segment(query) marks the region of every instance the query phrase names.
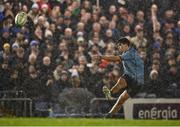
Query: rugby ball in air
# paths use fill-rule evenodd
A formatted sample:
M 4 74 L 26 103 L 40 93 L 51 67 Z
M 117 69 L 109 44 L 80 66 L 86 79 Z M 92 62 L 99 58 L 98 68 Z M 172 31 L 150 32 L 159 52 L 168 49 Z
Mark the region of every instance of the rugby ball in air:
M 19 12 L 19 14 L 18 12 L 15 18 L 15 23 L 17 26 L 21 26 L 25 25 L 25 24 L 27 21 L 27 13 L 23 12 Z

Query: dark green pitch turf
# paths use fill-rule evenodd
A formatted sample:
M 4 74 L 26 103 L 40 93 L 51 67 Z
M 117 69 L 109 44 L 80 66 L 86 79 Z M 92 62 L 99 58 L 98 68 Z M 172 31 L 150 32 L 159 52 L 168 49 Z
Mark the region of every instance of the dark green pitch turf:
M 0 118 L 0 126 L 180 126 L 180 120 L 132 120 L 114 119 L 98 119 L 74 118 Z

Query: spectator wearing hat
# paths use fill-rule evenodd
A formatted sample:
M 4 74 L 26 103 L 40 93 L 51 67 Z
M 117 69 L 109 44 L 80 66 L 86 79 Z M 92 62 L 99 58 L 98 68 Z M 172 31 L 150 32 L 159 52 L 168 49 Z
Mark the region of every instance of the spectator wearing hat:
M 76 33 L 77 37 L 81 36 L 86 39 L 87 40 L 88 39 L 88 35 L 86 31 L 85 30 L 85 24 L 82 22 L 78 22 L 77 26 L 77 30 Z M 81 35 L 80 34 L 81 32 Z
M 44 3 L 40 5 L 41 7 L 42 14 L 48 15 L 48 11 L 50 11 L 50 9 L 47 3 Z
M 11 56 L 10 45 L 9 43 L 4 43 L 3 48 L 3 49 L 0 53 L 0 59 L 2 60 L 1 63 L 3 60 L 3 63 L 6 63 L 2 65 L 3 69 L 5 66 L 5 68 L 9 68 L 10 70 L 9 66 L 10 62 L 9 64 Z M 3 66 L 4 66 L 4 67 L 3 68 Z
M 157 41 L 153 43 L 152 48 L 152 52 L 163 52 L 161 51 L 162 47 L 161 43 L 158 41 Z
M 31 8 L 31 9 L 28 14 L 28 15 L 32 20 L 34 23 L 35 24 L 37 24 L 38 17 L 40 13 L 39 12 L 39 5 L 36 3 L 34 3 Z
M 19 47 L 18 43 L 13 43 L 12 46 L 12 53 L 16 53 L 16 52 Z
M 12 54 L 10 54 L 11 52 L 10 51 L 10 47 L 9 43 L 4 43 L 3 48 L 4 49 L 0 51 L 0 59 L 6 58 L 10 58 L 8 57 Z
M 32 40 L 30 43 L 31 48 L 36 47 L 40 44 L 39 43 L 37 40 Z
M 73 88 L 77 88 L 81 87 L 81 80 L 80 80 L 78 71 L 76 67 L 74 67 L 70 70 L 71 74 L 71 81 Z
M 150 97 L 156 98 L 163 97 L 165 93 L 164 94 L 166 86 L 166 85 L 162 83 L 162 81 L 160 77 L 159 76 L 158 71 L 153 69 L 153 71 L 152 69 L 149 75 L 149 79 L 147 80 L 145 88 L 144 88 L 147 93 L 147 95 L 145 96 L 152 98 Z
M 10 44 L 8 43 L 4 43 L 3 47 L 3 51 L 0 51 L 3 53 L 10 54 Z
M 27 55 L 33 54 L 37 56 L 38 57 L 37 60 L 40 61 L 41 54 L 39 46 L 39 41 L 35 40 L 32 40 L 29 45 L 29 47 L 26 52 L 26 56 L 29 56 Z
M 81 45 L 86 46 L 87 43 L 86 42 L 84 36 L 83 38 L 83 33 L 82 32 L 78 32 L 77 35 L 77 43 L 79 47 Z
M 67 71 L 63 70 L 61 73 L 61 84 L 60 82 L 62 89 L 61 90 L 65 88 L 68 88 L 72 86 L 69 81 L 69 76 Z

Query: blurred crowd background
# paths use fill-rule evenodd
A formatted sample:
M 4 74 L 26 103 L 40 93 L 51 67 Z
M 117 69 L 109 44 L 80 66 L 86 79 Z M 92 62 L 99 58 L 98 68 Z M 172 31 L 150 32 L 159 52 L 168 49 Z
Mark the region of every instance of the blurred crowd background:
M 96 0 L 8 0 L 1 0 L 0 5 L 0 91 L 24 91 L 26 97 L 36 100 L 40 100 L 47 101 L 52 104 L 56 102 L 62 101 L 62 106 L 65 102 L 65 97 L 80 101 L 85 101 L 88 105 L 90 99 L 96 97 L 103 97 L 102 88 L 105 84 L 110 89 L 122 74 L 122 68 L 120 63 L 113 63 L 103 60 L 99 61 L 98 56 L 102 54 L 105 55 L 119 54 L 115 43 L 121 36 L 127 36 L 137 49 L 140 56 L 143 60 L 145 65 L 145 84 L 142 90 L 136 97 L 157 98 L 179 98 L 180 96 L 180 15 L 180 0 Z M 28 13 L 28 21 L 24 26 L 20 27 L 14 24 L 14 19 L 16 14 L 21 11 Z M 69 101 L 68 104 L 74 101 Z

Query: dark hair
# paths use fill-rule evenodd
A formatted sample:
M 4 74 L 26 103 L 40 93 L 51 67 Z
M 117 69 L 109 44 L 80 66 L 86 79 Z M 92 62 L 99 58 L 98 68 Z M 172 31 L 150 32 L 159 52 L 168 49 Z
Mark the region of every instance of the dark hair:
M 126 45 L 130 46 L 130 41 L 125 37 L 123 37 L 119 39 L 116 43 L 117 44 L 128 44 Z

